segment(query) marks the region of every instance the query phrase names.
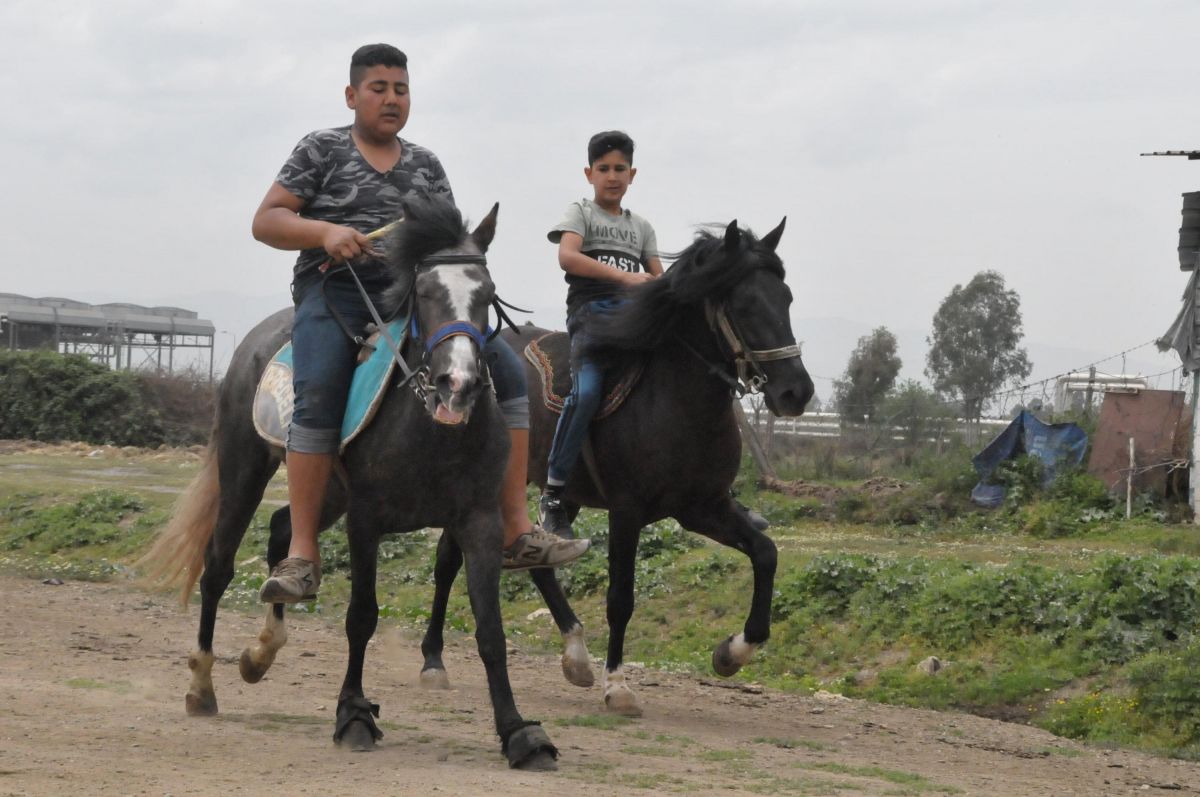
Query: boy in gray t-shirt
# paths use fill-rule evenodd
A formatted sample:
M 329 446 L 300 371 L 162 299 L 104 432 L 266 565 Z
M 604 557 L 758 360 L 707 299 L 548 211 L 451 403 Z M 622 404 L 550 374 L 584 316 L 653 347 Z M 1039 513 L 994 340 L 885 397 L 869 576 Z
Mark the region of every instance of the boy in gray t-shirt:
M 594 192 L 594 197 L 569 204 L 564 219 L 549 232 L 548 239 L 558 245 L 558 260 L 569 286 L 567 326 L 572 349 L 572 390 L 564 403 L 549 456 L 547 485 L 540 504 L 542 524 L 549 533 L 571 537 L 572 529 L 562 498 L 565 483 L 578 458 L 588 429 L 602 399 L 603 371 L 597 362 L 580 356 L 589 317 L 610 312 L 619 304 L 622 289 L 660 276 L 663 271 L 653 227 L 645 220 L 620 205 L 637 171 L 632 165 L 634 141 L 621 131 L 607 131 L 594 135 L 588 143 L 589 166 L 583 171 Z

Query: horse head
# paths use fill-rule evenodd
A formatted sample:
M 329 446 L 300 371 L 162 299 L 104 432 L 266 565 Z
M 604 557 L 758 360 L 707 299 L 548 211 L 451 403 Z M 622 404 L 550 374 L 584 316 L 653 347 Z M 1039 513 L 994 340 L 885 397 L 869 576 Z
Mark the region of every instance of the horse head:
M 813 382 L 802 361 L 801 352 L 792 332 L 789 311 L 793 295 L 784 281 L 784 268 L 776 251 L 787 219 L 759 240 L 738 228 L 736 220 L 727 225 L 720 247 L 724 263 L 716 266 L 730 271 L 723 299 L 709 298 L 706 302 L 709 321 L 730 352 L 741 382 L 751 390 L 761 390 L 768 408 L 778 416 L 799 416 L 814 393 Z
M 387 296 L 396 313 L 409 311 L 417 337 L 424 348 L 422 366 L 415 376 L 426 401 L 426 407 L 435 421 L 449 425 L 466 424 L 475 401 L 486 385 L 482 354 L 487 338 L 488 312 L 496 291 L 486 265 L 485 254 L 494 237 L 498 203 L 472 233 L 468 234 L 457 209 L 447 201 L 405 202 L 405 223 L 398 226 L 391 241 L 389 261 L 397 281 Z

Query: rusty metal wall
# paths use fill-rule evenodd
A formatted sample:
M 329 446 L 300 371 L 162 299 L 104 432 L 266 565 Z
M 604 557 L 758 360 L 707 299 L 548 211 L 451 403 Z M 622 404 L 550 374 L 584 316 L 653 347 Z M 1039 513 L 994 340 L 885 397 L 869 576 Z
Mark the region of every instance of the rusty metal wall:
M 1132 436 L 1135 442 L 1135 458 L 1137 473 L 1134 479 L 1134 489 L 1140 492 L 1151 491 L 1161 495 L 1166 491 L 1169 467 L 1149 467 L 1187 458 L 1191 414 L 1182 391 L 1147 390 L 1135 395 L 1105 394 L 1093 440 L 1088 472 L 1104 481 L 1112 489 L 1123 488 L 1129 465 L 1128 439 Z

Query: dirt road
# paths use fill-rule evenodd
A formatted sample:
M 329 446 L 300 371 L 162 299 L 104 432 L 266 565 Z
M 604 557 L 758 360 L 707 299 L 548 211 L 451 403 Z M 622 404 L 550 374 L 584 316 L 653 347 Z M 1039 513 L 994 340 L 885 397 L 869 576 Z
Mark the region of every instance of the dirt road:
M 449 795 L 634 794 L 1081 795 L 1200 793 L 1200 766 L 1133 753 L 1089 749 L 1031 728 L 965 716 L 790 694 L 635 668 L 630 680 L 647 707 L 643 719 L 614 722 L 602 713 L 600 686 L 582 690 L 564 683 L 556 659 L 513 651 L 509 664 L 519 706 L 527 717 L 541 719 L 562 753 L 557 773 L 533 774 L 508 770 L 493 732 L 482 671 L 470 638 L 452 639 L 446 661 L 455 688 L 448 692 L 426 692 L 418 686 L 419 650 L 412 633 L 383 625 L 368 657 L 368 695 L 381 704 L 385 739 L 370 755 L 342 752 L 331 741 L 335 703 L 343 671 L 345 645 L 340 627 L 303 615 L 290 615 L 291 640 L 264 681 L 252 687 L 240 682 L 235 658 L 261 625 L 259 618 L 228 610 L 219 617 L 214 678 L 222 712 L 216 719 L 190 719 L 182 709 L 188 678 L 185 656 L 194 646 L 196 610 L 181 612 L 168 596 L 146 594 L 129 585 L 70 582 L 56 586 L 9 575 L 0 578 L 0 795 L 414 794 L 435 792 Z

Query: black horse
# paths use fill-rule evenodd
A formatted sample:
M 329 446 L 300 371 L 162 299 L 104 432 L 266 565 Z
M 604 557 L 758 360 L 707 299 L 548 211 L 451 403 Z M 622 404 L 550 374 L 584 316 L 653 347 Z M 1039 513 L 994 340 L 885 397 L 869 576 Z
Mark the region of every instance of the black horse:
M 516 708 L 506 668 L 506 647 L 499 604 L 502 533 L 498 495 L 509 446 L 507 432 L 480 360 L 479 344 L 495 292 L 483 255 L 494 237 L 497 208 L 470 234 L 453 204 L 439 202 L 406 205 L 405 220 L 386 240 L 387 262 L 395 282 L 387 294 L 392 315 L 414 312 L 425 342 L 411 340 L 405 359 L 414 376 L 388 390 L 371 425 L 344 451 L 344 479 L 332 478 L 320 526 L 325 529 L 344 513 L 347 518 L 352 588 L 346 621 L 350 657 L 338 704 L 336 740 L 357 749 L 369 749 L 381 735 L 372 717 L 378 710 L 363 696 L 362 673 L 367 644 L 377 626 L 376 569 L 380 535 L 439 526 L 465 555 L 479 652 L 486 669 L 496 728 L 511 767 L 552 769 L 557 752 L 538 724 L 524 721 Z M 276 351 L 291 337 L 292 310 L 284 310 L 261 322 L 238 347 L 220 392 L 216 418 L 204 466 L 177 506 L 175 516 L 146 558 L 162 577 L 184 577 L 184 601 L 199 577 L 202 599 L 198 651 L 188 658 L 193 680 L 185 704 L 190 715 L 213 715 L 218 710 L 211 677 L 213 635 L 218 602 L 233 577 L 235 553 L 284 452 L 260 439 L 252 422 L 251 407 L 260 376 Z M 259 644 L 242 652 L 240 671 L 247 683 L 260 681 L 286 640 L 283 605 L 270 606 Z M 271 568 L 286 555 L 291 534 L 289 509 L 285 506 L 271 516 L 268 561 Z
M 571 503 L 608 509 L 610 530 L 607 611 L 610 633 L 604 683 L 605 704 L 613 711 L 637 716 L 642 711 L 622 672 L 624 636 L 634 605 L 634 566 L 640 532 L 646 524 L 671 516 L 688 529 L 747 554 L 754 571 L 754 591 L 743 631 L 722 641 L 713 652 L 713 668 L 724 677 L 735 673 L 769 637 L 776 548 L 729 492 L 740 462 L 741 444 L 730 394 L 761 388 L 770 411 L 782 416 L 800 415 L 814 390 L 792 333 L 788 311 L 792 299 L 776 249 L 784 223 L 759 240 L 732 222 L 720 237 L 703 231 L 661 278 L 634 288 L 620 310 L 591 327 L 591 354 L 617 364 L 643 360 L 645 372 L 623 406 L 591 427 L 591 457 L 584 456 L 567 483 L 566 498 Z M 531 571 L 564 637 L 563 671 L 569 681 L 583 687 L 593 683 L 582 628 L 551 571 Z M 431 623 L 422 646 L 425 658 L 423 682 L 444 682 L 441 627 L 450 586 L 462 561 L 453 539 L 444 537 L 439 545 Z M 544 486 L 547 457 L 558 418 L 542 402 L 539 376 L 530 365 L 531 421 L 530 480 Z M 525 326 L 509 340 L 518 351 L 547 331 Z

